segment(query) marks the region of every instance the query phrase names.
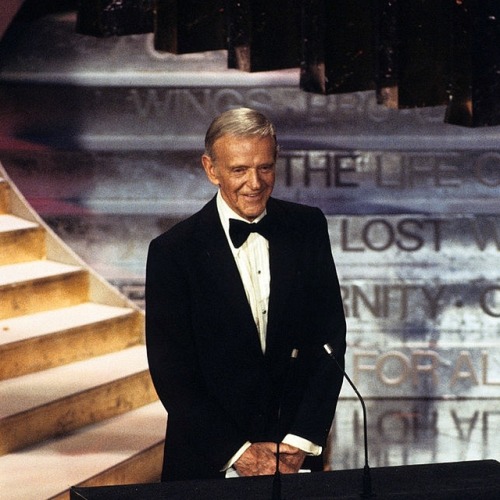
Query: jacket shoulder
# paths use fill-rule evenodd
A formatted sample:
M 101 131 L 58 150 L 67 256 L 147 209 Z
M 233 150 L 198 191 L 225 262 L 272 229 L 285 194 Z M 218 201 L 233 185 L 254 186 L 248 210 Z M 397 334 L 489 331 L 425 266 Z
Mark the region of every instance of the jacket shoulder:
M 271 213 L 285 221 L 288 226 L 315 226 L 318 224 L 323 224 L 326 220 L 322 211 L 317 207 L 272 198 L 269 201 L 268 208 L 268 212 Z
M 173 246 L 180 248 L 184 245 L 191 245 L 194 240 L 199 237 L 199 229 L 214 223 L 213 212 L 214 208 L 210 202 L 200 210 L 187 218 L 178 222 L 170 228 L 152 240 L 150 246 L 158 246 L 163 247 Z

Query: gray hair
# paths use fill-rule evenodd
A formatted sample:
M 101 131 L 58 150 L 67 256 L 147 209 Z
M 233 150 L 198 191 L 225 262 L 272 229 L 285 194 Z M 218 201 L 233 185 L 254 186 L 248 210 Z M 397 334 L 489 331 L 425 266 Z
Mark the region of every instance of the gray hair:
M 214 160 L 215 158 L 213 147 L 217 139 L 227 135 L 243 137 L 248 136 L 257 136 L 262 138 L 271 137 L 274 139 L 276 146 L 275 154 L 277 154 L 278 148 L 275 127 L 264 115 L 257 111 L 249 108 L 239 108 L 226 111 L 214 119 L 208 129 L 205 138 L 205 154 Z

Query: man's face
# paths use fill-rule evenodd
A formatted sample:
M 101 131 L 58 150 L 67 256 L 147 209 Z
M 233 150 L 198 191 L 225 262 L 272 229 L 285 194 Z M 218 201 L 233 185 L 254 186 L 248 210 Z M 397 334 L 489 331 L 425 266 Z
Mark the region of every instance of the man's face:
M 275 140 L 271 137 L 262 138 L 253 136 L 244 137 L 227 135 L 221 137 L 215 141 L 213 148 L 215 158 L 214 162 L 206 155 L 202 155 L 202 163 L 210 182 L 220 187 L 221 195 L 229 206 L 238 214 L 249 221 L 253 220 L 263 212 L 274 187 L 275 177 Z

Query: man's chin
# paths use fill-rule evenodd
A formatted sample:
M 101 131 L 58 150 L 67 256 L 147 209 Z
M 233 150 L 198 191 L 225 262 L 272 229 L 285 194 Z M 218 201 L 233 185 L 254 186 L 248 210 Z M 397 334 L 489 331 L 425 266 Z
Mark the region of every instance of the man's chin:
M 252 221 L 258 217 L 264 212 L 265 208 L 265 206 L 260 206 L 257 208 L 253 209 L 248 209 L 241 212 L 241 215 L 246 219 L 250 221 Z

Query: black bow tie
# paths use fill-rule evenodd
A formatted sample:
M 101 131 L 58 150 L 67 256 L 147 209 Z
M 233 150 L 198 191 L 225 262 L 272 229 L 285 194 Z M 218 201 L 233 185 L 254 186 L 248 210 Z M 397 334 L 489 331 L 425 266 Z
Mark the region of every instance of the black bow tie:
M 247 223 L 243 221 L 234 219 L 230 219 L 229 233 L 234 246 L 238 248 L 246 241 L 250 233 L 255 232 L 259 233 L 268 240 L 271 234 L 271 219 L 266 215 L 262 220 L 257 223 Z

